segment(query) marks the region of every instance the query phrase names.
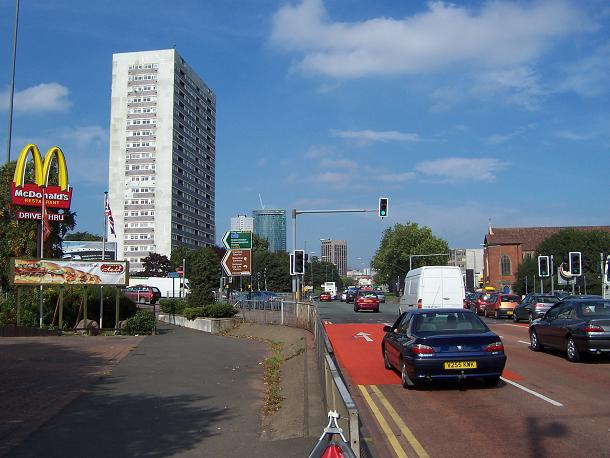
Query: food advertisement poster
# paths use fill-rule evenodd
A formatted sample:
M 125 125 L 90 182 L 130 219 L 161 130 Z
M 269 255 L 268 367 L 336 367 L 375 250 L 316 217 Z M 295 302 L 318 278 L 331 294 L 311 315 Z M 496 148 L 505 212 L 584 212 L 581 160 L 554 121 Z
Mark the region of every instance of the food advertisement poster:
M 11 258 L 10 273 L 10 282 L 14 285 L 103 285 L 126 286 L 128 282 L 128 263 L 124 261 L 81 261 L 46 259 L 33 259 Z

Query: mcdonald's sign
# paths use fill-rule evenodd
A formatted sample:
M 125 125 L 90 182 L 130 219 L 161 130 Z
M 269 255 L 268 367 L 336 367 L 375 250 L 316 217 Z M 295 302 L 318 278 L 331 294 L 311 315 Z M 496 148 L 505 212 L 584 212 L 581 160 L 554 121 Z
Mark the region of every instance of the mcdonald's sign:
M 41 207 L 43 194 L 45 198 L 45 206 L 49 208 L 70 209 L 72 190 L 68 183 L 68 173 L 64 155 L 60 147 L 53 147 L 47 151 L 43 159 L 37 146 L 33 144 L 28 144 L 22 149 L 18 158 L 12 184 L 12 203 L 16 205 Z M 26 165 L 31 152 L 34 169 L 34 183 L 25 183 Z M 58 185 L 49 185 L 49 177 L 52 160 L 56 159 L 58 174 Z

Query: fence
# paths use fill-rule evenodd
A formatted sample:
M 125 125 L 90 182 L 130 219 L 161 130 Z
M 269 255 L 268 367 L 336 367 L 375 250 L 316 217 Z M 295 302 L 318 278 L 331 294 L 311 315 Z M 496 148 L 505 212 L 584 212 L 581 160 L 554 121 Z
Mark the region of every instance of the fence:
M 323 398 L 326 411 L 335 410 L 340 413 L 342 419 L 347 419 L 347 428 L 343 427 L 347 432 L 351 447 L 357 457 L 360 457 L 359 414 L 355 404 L 344 382 L 334 358 L 334 354 L 332 346 L 322 323 L 317 315 L 317 307 L 313 304 L 290 301 L 280 299 L 276 300 L 239 300 L 235 302 L 235 306 L 240 308 L 242 318 L 247 322 L 283 325 L 306 329 L 313 333 L 315 339 L 317 362 L 321 380 Z

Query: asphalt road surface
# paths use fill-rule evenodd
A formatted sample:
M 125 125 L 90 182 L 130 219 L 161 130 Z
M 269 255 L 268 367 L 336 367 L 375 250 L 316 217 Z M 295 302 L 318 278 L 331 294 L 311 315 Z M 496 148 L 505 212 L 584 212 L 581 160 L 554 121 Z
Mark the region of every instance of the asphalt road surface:
M 502 337 L 508 359 L 502 380 L 497 387 L 488 388 L 476 380 L 465 383 L 438 383 L 414 390 L 402 389 L 398 372 L 384 369 L 380 347 L 383 323 L 393 323 L 397 316 L 397 304 L 382 304 L 380 313 L 354 312 L 352 304 L 336 302 L 320 304 L 319 312 L 334 348 L 336 356 L 359 410 L 364 427 L 364 439 L 375 456 L 489 457 L 610 457 L 610 359 L 596 359 L 582 363 L 569 363 L 563 353 L 549 351 L 537 353 L 530 350 L 527 324 L 515 324 L 508 320 L 484 319 L 492 329 Z

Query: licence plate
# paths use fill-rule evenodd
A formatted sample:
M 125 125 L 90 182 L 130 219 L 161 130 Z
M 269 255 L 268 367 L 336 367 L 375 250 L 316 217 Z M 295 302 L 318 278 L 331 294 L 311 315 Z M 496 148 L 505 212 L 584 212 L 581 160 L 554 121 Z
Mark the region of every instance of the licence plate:
M 507 315 L 512 315 L 513 313 L 513 311 L 507 311 Z
M 476 369 L 477 367 L 477 362 L 475 361 L 446 361 L 448 362 L 444 362 L 444 369 Z

